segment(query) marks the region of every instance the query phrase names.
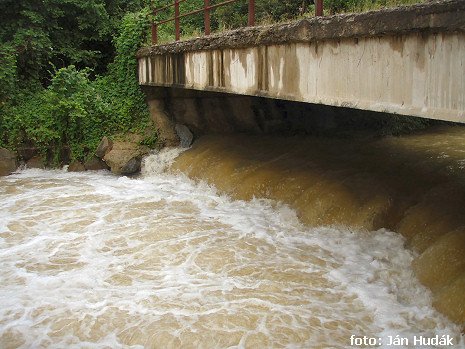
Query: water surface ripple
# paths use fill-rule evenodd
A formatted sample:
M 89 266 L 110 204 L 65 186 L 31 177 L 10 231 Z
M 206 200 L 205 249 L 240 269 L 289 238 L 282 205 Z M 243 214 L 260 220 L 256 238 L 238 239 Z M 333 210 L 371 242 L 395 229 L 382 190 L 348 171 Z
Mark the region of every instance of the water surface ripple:
M 0 347 L 5 348 L 307 348 L 349 348 L 351 335 L 377 337 L 387 344 L 390 335 L 410 338 L 414 336 L 457 335 L 459 329 L 432 308 L 430 292 L 414 278 L 410 265 L 412 257 L 399 234 L 383 230 L 369 232 L 330 227 L 309 228 L 300 223 L 292 209 L 269 200 L 232 200 L 203 183 L 196 183 L 181 174 L 171 174 L 152 169 L 176 151 L 168 150 L 149 159 L 144 176 L 140 178 L 118 177 L 106 172 L 68 173 L 64 171 L 24 170 L 0 180 Z

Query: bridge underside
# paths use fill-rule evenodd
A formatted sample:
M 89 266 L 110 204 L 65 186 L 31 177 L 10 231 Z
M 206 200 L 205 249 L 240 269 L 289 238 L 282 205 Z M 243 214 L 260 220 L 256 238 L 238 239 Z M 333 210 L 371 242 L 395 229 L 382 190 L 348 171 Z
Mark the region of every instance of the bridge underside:
M 271 27 L 246 28 L 232 32 L 175 43 L 141 49 L 138 53 L 139 67 L 139 81 L 141 85 L 172 87 L 256 96 L 407 115 L 465 123 L 465 1 L 440 2 L 388 10 L 384 10 L 363 14 L 304 20 L 291 24 L 282 24 Z

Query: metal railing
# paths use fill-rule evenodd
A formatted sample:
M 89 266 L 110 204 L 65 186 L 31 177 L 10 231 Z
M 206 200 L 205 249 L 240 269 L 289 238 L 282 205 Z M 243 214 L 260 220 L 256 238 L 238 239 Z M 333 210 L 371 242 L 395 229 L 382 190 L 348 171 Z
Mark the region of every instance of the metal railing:
M 180 38 L 180 19 L 197 13 L 204 12 L 205 35 L 210 35 L 210 10 L 235 2 L 240 0 L 228 0 L 218 4 L 210 5 L 208 0 L 204 0 L 204 7 L 181 15 L 179 8 L 179 4 L 187 0 L 175 0 L 175 2 L 157 9 L 153 9 L 153 2 L 151 2 L 151 14 L 153 17 L 157 13 L 174 6 L 174 10 L 175 14 L 174 17 L 157 22 L 156 23 L 152 17 L 151 23 L 152 31 L 152 44 L 156 45 L 158 40 L 157 35 L 157 27 L 162 24 L 173 21 L 175 22 L 175 39 L 177 42 Z M 248 0 L 248 26 L 255 26 L 255 0 Z M 323 0 L 315 0 L 315 16 L 323 16 Z

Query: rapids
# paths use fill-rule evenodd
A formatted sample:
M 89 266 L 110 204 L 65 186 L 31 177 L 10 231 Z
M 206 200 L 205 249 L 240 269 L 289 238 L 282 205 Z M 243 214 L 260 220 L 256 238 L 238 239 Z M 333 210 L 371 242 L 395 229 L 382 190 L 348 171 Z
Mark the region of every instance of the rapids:
M 0 180 L 0 348 L 351 348 L 351 336 L 375 338 L 380 347 L 388 348 L 392 337 L 406 338 L 413 349 L 413 336 L 451 336 L 459 347 L 460 328 L 433 308 L 433 294 L 416 279 L 411 265 L 420 251 L 411 235 L 394 232 L 407 225 L 406 218 L 422 209 L 413 210 L 443 185 L 452 185 L 455 191 L 463 178 L 460 171 L 465 154 L 438 138 L 437 153 L 428 153 L 428 147 L 416 138 L 354 141 L 314 139 L 276 139 L 272 137 L 236 136 L 200 139 L 193 148 L 181 154 L 179 149 L 165 149 L 146 158 L 142 176 L 136 178 L 118 177 L 106 172 L 69 173 L 63 170 L 22 170 Z M 368 155 L 381 155 L 376 161 L 366 161 Z M 451 137 L 462 143 L 463 139 L 451 131 Z M 430 175 L 421 177 L 420 170 Z
M 266 198 L 289 205 L 301 221 L 309 226 L 344 226 L 372 231 L 384 228 L 400 233 L 405 237 L 405 245 L 415 252 L 414 271 L 421 282 L 434 292 L 434 305 L 457 323 L 465 326 L 465 127 L 434 127 L 408 136 L 375 138 L 370 133 L 347 133 L 346 138 L 314 137 L 232 136 L 210 136 L 199 139 L 192 148 L 178 157 L 172 166 L 191 177 L 214 184 L 216 188 L 236 199 L 249 200 L 254 197 Z

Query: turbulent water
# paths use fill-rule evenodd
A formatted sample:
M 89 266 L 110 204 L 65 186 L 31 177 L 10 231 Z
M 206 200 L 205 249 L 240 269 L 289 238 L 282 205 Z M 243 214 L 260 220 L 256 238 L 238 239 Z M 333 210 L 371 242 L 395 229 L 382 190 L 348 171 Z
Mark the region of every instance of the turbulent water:
M 346 134 L 344 138 L 311 137 L 233 136 L 209 136 L 198 140 L 190 150 L 180 155 L 173 166 L 193 178 L 204 180 L 236 199 L 266 198 L 287 204 L 294 210 L 301 221 L 310 226 L 340 225 L 365 229 L 371 231 L 386 228 L 399 233 L 405 237 L 405 245 L 417 253 L 412 265 L 419 280 L 433 291 L 435 307 L 458 323 L 465 325 L 465 127 L 441 127 L 402 137 L 373 138 L 370 134 L 358 133 Z
M 350 228 L 339 225 L 304 225 L 295 210 L 284 202 L 251 197 L 245 201 L 219 193 L 205 182 L 191 180 L 183 174 L 164 170 L 178 153 L 178 149 L 167 149 L 146 159 L 143 175 L 138 178 L 117 177 L 107 172 L 69 173 L 65 171 L 23 170 L 0 180 L 0 348 L 293 348 L 350 348 L 356 338 L 371 337 L 384 348 L 394 348 L 388 343 L 397 336 L 409 341 L 408 347 L 414 347 L 414 337 L 452 336 L 457 348 L 460 328 L 433 309 L 431 292 L 414 278 L 411 265 L 414 255 L 404 247 L 405 237 L 385 229 Z M 175 167 L 186 161 L 186 151 Z

